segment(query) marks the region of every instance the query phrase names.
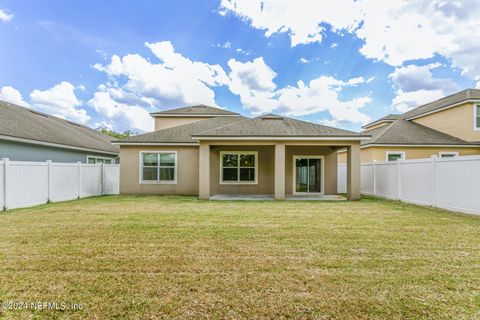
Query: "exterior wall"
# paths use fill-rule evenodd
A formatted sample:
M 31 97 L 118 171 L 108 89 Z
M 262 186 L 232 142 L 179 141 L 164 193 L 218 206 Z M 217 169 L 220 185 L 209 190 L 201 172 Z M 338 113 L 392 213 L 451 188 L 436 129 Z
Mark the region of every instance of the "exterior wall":
M 286 195 L 293 195 L 293 179 L 294 169 L 293 156 L 310 155 L 315 155 L 324 156 L 324 194 L 328 195 L 337 194 L 337 152 L 333 148 L 324 146 L 323 147 L 315 146 L 292 146 L 286 145 L 285 176 L 285 191 Z
M 448 134 L 470 142 L 480 141 L 480 130 L 474 130 L 474 104 L 470 103 L 467 103 L 456 107 L 449 109 L 412 120 L 412 121 L 431 128 Z
M 159 130 L 178 126 L 196 122 L 203 120 L 211 118 L 209 117 L 156 117 L 154 118 L 155 124 L 155 131 Z
M 110 154 L 106 154 L 75 150 L 64 149 L 38 145 L 7 141 L 0 140 L 0 158 L 8 158 L 14 161 L 42 161 L 51 160 L 54 162 L 63 162 L 70 163 L 79 161 L 83 163 L 87 162 L 87 156 L 93 156 L 104 157 L 113 159 L 117 157 Z
M 198 147 L 192 146 L 188 147 L 174 146 L 121 146 L 120 151 L 121 162 L 120 165 L 120 194 L 165 194 L 188 195 L 198 195 L 198 183 L 199 172 Z M 177 151 L 177 184 L 140 184 L 140 170 L 139 155 L 140 151 Z
M 265 195 L 274 193 L 274 146 L 212 146 L 210 153 L 210 176 L 211 194 L 254 194 Z M 258 151 L 258 173 L 257 180 L 258 184 L 220 184 L 220 151 Z
M 433 155 L 439 156 L 439 152 L 459 152 L 459 156 L 476 155 L 480 155 L 480 147 L 474 148 L 476 147 L 457 147 L 459 148 L 451 147 L 390 147 L 372 147 L 361 149 L 361 162 L 364 163 L 372 162 L 375 160 L 381 162 L 386 161 L 386 151 L 405 151 L 405 156 L 407 160 L 416 159 L 429 158 Z M 338 154 L 338 163 L 346 163 L 346 152 L 342 152 Z

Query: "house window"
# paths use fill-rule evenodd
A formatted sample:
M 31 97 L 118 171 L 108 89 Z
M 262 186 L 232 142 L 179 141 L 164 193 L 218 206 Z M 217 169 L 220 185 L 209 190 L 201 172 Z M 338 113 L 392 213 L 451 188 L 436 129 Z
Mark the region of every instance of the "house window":
M 448 158 L 455 157 L 459 156 L 459 153 L 457 152 L 440 152 L 439 155 L 440 158 Z
M 220 182 L 223 184 L 235 183 L 252 184 L 257 184 L 257 170 L 258 152 L 220 152 L 220 165 L 221 169 L 220 176 Z
M 475 105 L 474 108 L 474 129 L 476 130 L 480 130 L 480 105 Z
M 176 183 L 176 172 L 177 156 L 176 152 L 172 152 L 170 151 L 166 152 L 162 151 L 163 152 L 140 152 L 140 171 L 141 183 Z
M 102 164 L 100 163 L 108 164 L 112 164 L 112 159 L 110 158 L 99 157 L 91 156 L 87 156 L 87 163 L 90 164 Z
M 387 151 L 386 154 L 386 161 L 391 162 L 391 161 L 395 161 L 399 159 L 401 160 L 405 160 L 405 152 L 403 151 Z

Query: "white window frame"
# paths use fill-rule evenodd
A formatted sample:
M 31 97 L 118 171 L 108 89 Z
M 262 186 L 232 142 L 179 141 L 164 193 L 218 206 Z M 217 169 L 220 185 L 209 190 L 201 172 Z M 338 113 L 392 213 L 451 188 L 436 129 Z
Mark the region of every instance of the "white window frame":
M 439 157 L 441 158 L 445 155 L 453 155 L 453 157 L 457 157 L 459 156 L 459 152 L 457 151 L 445 151 L 443 152 L 439 152 Z
M 114 159 L 116 158 L 103 157 L 99 156 L 87 155 L 86 159 L 86 163 L 89 164 L 89 159 L 96 159 L 110 160 L 112 162 L 109 164 L 114 164 Z M 96 164 L 96 160 L 95 160 L 95 164 Z
M 476 131 L 480 131 L 480 127 L 477 126 L 477 117 L 479 117 L 480 115 L 478 112 L 478 109 L 480 109 L 480 104 L 474 104 L 473 109 L 473 113 L 474 117 L 473 118 L 473 129 Z
M 147 150 L 145 151 L 140 151 L 139 154 L 139 183 L 142 184 L 177 184 L 177 178 L 178 160 L 177 151 L 169 151 L 165 150 L 159 151 L 153 151 Z M 174 176 L 174 180 L 158 180 L 160 177 L 160 161 L 158 161 L 158 165 L 157 168 L 158 172 L 156 181 L 152 180 L 143 180 L 143 154 L 169 154 L 172 153 L 175 155 Z
M 293 158 L 293 169 L 292 173 L 293 179 L 292 193 L 295 195 L 324 195 L 324 189 L 325 175 L 324 171 L 325 163 L 325 157 L 323 156 L 305 155 L 294 155 Z M 296 189 L 296 160 L 298 159 L 321 159 L 321 192 L 297 192 Z
M 258 185 L 258 151 L 221 151 L 219 159 L 219 183 L 222 185 Z M 239 156 L 238 158 L 240 161 L 240 155 L 255 155 L 255 166 L 253 167 L 255 171 L 255 176 L 254 181 L 240 181 L 240 172 L 238 172 L 238 181 L 223 181 L 223 154 L 236 154 Z M 240 171 L 240 163 L 237 164 L 238 171 Z
M 392 162 L 394 161 L 389 161 L 389 156 L 393 154 L 401 154 L 401 156 L 400 160 L 406 160 L 406 155 L 405 151 L 386 151 L 386 155 L 385 160 L 387 162 Z

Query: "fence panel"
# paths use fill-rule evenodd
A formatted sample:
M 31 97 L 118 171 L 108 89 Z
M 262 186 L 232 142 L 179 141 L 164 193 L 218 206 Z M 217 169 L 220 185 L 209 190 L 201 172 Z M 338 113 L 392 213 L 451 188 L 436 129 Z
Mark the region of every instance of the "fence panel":
M 0 210 L 2 210 L 5 206 L 5 200 L 4 195 L 5 197 L 5 192 L 4 185 L 5 187 L 4 172 L 4 161 L 2 160 L 0 160 Z
M 376 191 L 376 195 L 382 196 L 391 199 L 398 199 L 398 180 L 397 163 L 391 163 L 383 162 L 381 163 L 376 163 L 375 175 Z
M 346 188 L 347 180 L 347 176 L 346 171 L 347 173 L 347 168 L 346 164 L 338 164 L 337 175 L 337 187 L 338 193 L 346 193 L 347 191 L 347 186 Z
M 80 197 L 87 197 L 101 195 L 102 191 L 102 168 L 100 164 L 85 164 L 87 165 L 82 165 L 81 170 L 81 188 Z
M 374 172 L 374 168 L 373 164 L 362 164 L 361 167 L 361 192 L 365 194 L 369 194 L 370 195 L 374 193 L 374 178 L 373 176 Z
M 111 164 L 104 164 L 103 179 L 103 194 L 119 194 L 119 165 Z
M 52 163 L 51 171 L 51 180 L 50 184 L 51 192 L 51 197 L 50 201 L 54 202 L 59 201 L 65 201 L 70 200 L 77 199 L 79 194 L 78 189 L 78 164 L 72 163 Z
M 433 158 L 401 161 L 395 162 L 379 162 L 361 165 L 361 193 L 366 194 L 373 194 L 378 196 L 422 205 L 426 205 L 470 213 L 480 214 L 480 198 L 478 194 L 480 187 L 480 156 L 464 156 L 449 158 Z M 338 193 L 346 192 L 346 164 L 338 164 Z
M 49 200 L 53 202 L 71 200 L 81 197 L 86 197 L 104 194 L 118 194 L 119 186 L 119 165 L 113 164 L 103 166 L 99 164 L 61 163 L 45 162 L 11 161 L 4 159 L 0 161 L 0 210 L 32 206 L 47 203 Z
M 48 201 L 48 190 L 45 183 L 48 178 L 48 167 L 46 162 L 31 162 L 9 161 L 8 174 L 8 182 L 7 186 L 8 190 L 8 208 L 16 208 L 27 207 L 47 203 Z
M 401 185 L 400 200 L 422 205 L 431 205 L 434 201 L 434 167 L 432 159 L 423 159 L 417 160 L 400 161 L 400 187 Z
M 480 198 L 479 194 L 480 186 L 480 157 L 462 157 L 447 159 L 437 159 L 437 175 L 436 182 L 437 194 L 436 198 L 438 207 L 454 210 L 480 214 Z

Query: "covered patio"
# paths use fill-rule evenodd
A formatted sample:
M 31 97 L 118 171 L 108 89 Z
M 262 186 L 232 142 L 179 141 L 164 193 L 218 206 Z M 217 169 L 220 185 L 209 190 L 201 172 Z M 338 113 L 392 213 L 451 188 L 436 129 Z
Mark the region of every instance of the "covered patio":
M 345 200 L 345 198 L 337 195 L 337 149 L 347 149 L 347 200 L 360 200 L 360 145 L 358 140 L 342 140 L 320 139 L 311 140 L 276 141 L 272 140 L 199 140 L 199 199 L 224 200 L 298 200 L 331 201 Z

